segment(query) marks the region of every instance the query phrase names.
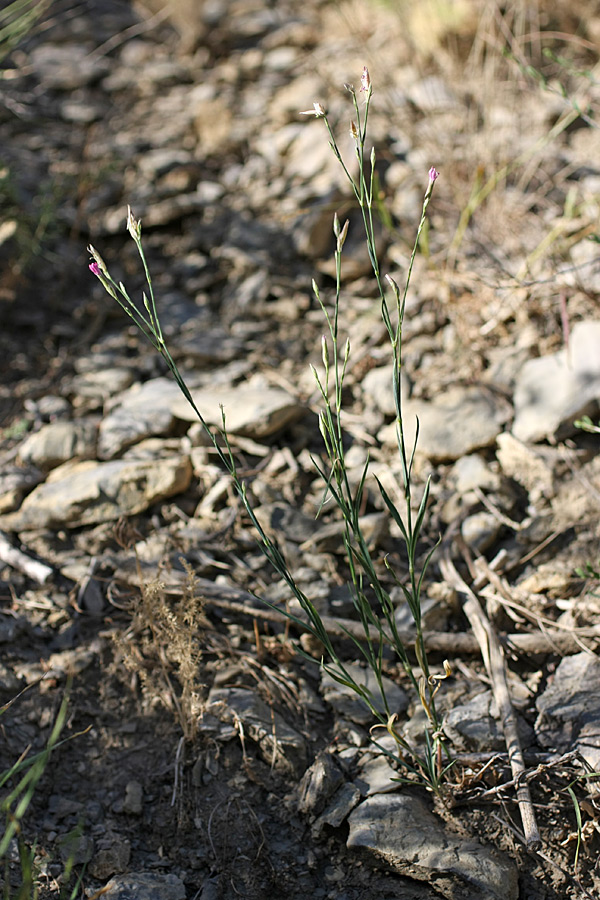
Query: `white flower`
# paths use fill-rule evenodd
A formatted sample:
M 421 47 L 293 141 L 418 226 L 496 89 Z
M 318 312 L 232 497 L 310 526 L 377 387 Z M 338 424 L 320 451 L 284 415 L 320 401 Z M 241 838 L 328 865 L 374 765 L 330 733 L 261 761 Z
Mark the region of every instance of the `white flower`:
M 299 115 L 311 115 L 317 117 L 315 118 L 323 117 L 327 114 L 322 104 L 318 102 L 314 102 L 313 109 L 300 112 Z

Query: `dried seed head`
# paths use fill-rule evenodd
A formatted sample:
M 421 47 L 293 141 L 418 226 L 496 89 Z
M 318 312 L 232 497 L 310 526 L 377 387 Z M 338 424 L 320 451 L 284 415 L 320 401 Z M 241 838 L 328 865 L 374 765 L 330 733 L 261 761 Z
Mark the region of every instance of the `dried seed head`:
M 337 252 L 341 253 L 343 246 L 347 236 L 349 225 L 349 220 L 346 220 L 341 230 L 337 235 Z M 339 230 L 339 224 L 338 227 Z
M 357 126 L 355 122 L 351 121 L 350 129 L 350 133 L 351 137 L 355 140 L 358 140 L 359 136 Z
M 134 216 L 130 207 L 128 205 L 127 222 L 127 229 L 132 238 L 137 241 L 141 238 L 141 220 L 136 220 Z
M 87 248 L 88 251 L 93 258 L 94 262 L 90 265 L 90 269 L 95 275 L 104 274 L 108 274 L 108 270 L 104 261 L 96 249 L 90 244 Z

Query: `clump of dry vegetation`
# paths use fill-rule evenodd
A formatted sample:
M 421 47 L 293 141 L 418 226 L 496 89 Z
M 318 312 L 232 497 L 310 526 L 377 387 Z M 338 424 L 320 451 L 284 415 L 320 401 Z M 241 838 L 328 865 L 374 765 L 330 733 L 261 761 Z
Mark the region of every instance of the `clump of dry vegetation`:
M 158 701 L 174 713 L 186 740 L 194 740 L 196 724 L 201 708 L 202 685 L 199 678 L 202 649 L 202 636 L 206 623 L 204 612 L 204 601 L 197 588 L 197 579 L 191 565 L 181 558 L 187 576 L 180 596 L 172 601 L 166 597 L 164 584 L 157 578 L 153 580 L 144 579 L 138 553 L 133 545 L 140 588 L 140 596 L 132 601 L 131 618 L 126 628 L 114 634 L 113 639 L 118 650 L 116 664 L 124 667 L 139 683 L 145 699 L 150 705 Z M 117 538 L 120 544 L 126 546 L 132 542 L 120 531 Z

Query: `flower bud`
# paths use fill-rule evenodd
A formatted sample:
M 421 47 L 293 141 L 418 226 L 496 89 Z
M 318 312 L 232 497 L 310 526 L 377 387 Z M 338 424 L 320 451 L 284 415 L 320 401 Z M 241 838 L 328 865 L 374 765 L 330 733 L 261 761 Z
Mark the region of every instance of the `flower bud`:
M 386 273 L 385 277 L 387 281 L 393 290 L 396 297 L 399 297 L 400 291 L 399 287 L 397 283 L 391 275 L 387 274 Z
M 361 78 L 361 92 L 369 92 L 371 86 L 371 82 L 369 72 L 367 66 L 363 66 L 363 72 Z

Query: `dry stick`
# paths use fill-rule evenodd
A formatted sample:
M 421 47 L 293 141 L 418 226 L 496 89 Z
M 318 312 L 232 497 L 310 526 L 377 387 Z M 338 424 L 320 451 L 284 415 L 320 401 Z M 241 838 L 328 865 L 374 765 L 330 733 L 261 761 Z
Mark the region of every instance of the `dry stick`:
M 208 604 L 234 614 L 265 621 L 286 623 L 290 622 L 285 613 L 276 609 L 256 606 L 257 598 L 248 592 L 232 585 L 218 584 L 208 578 L 196 577 L 196 589 Z M 581 639 L 586 638 L 594 644 L 600 641 L 600 627 L 588 627 L 566 632 L 562 631 L 507 634 L 504 639 L 510 648 L 525 654 L 567 654 L 577 652 L 581 649 Z M 446 656 L 471 655 L 480 653 L 480 644 L 473 634 L 466 632 L 455 633 L 426 631 L 423 637 L 429 650 Z M 359 640 L 365 640 L 363 625 L 356 620 L 323 616 L 322 619 L 327 632 L 335 637 L 346 638 L 350 635 Z M 165 593 L 180 597 L 185 574 L 172 571 L 166 577 L 160 577 Z M 115 572 L 115 581 L 139 587 L 139 576 L 126 565 Z M 400 638 L 407 648 L 414 647 L 415 635 L 414 631 L 400 631 Z M 302 626 L 303 613 L 299 605 L 294 604 L 289 607 Z M 378 631 L 371 625 L 370 632 L 373 641 L 378 638 Z M 156 567 L 152 574 L 148 573 L 147 580 L 151 581 L 156 575 Z M 311 630 L 306 622 L 305 631 Z
M 53 573 L 53 569 L 41 562 L 31 558 L 13 546 L 2 532 L 0 532 L 0 561 L 20 571 L 40 584 L 44 584 L 49 580 Z
M 526 843 L 530 849 L 536 849 L 542 846 L 528 784 L 523 777 L 526 769 L 518 735 L 516 718 L 509 695 L 504 656 L 503 651 L 494 628 L 485 614 L 477 597 L 458 573 L 447 551 L 440 561 L 440 569 L 445 580 L 466 597 L 463 608 L 481 648 L 482 657 L 492 684 L 494 696 L 500 713 L 513 778 L 518 786 L 516 792 Z

